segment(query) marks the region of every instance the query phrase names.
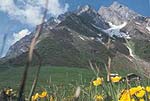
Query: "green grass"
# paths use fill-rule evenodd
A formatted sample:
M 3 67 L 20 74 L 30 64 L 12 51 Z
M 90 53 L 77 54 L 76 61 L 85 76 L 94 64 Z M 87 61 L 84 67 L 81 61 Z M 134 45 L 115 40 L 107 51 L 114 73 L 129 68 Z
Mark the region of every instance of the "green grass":
M 92 79 L 96 78 L 96 76 L 93 71 L 89 68 L 87 69 L 83 68 L 67 67 L 62 67 L 46 66 L 42 66 L 41 69 L 37 88 L 39 89 L 46 86 L 50 85 L 50 83 L 57 85 L 66 85 L 71 84 L 76 85 L 89 84 Z M 12 88 L 18 89 L 23 72 L 24 71 L 24 67 L 10 67 L 6 69 L 2 68 L 0 68 L 0 89 L 4 88 L 5 87 L 14 87 Z M 31 87 L 33 80 L 35 76 L 36 71 L 36 67 L 30 67 L 29 70 L 28 74 L 27 87 L 26 87 L 28 92 L 29 91 Z M 129 70 L 121 68 L 117 68 L 112 70 L 112 73 L 118 73 L 123 76 L 124 76 L 128 73 L 130 73 Z M 99 75 L 104 77 L 105 79 L 106 75 L 106 71 L 104 69 L 100 69 L 100 71 Z M 131 69 L 130 71 L 132 72 Z
M 37 89 L 38 90 L 42 88 L 46 88 L 44 87 L 51 85 L 49 84 L 62 85 L 66 85 L 71 84 L 76 85 L 80 85 L 84 83 L 89 83 L 92 79 L 94 76 L 93 72 L 91 70 L 87 69 L 77 68 L 59 67 L 44 66 L 41 68 L 39 80 L 38 82 Z M 24 67 L 17 67 L 13 68 L 13 67 L 8 69 L 4 69 L 0 68 L 0 89 L 4 88 L 5 87 L 11 87 L 17 90 L 19 86 L 20 80 L 21 80 L 24 69 Z M 30 89 L 36 72 L 36 67 L 30 67 L 28 75 L 27 85 L 26 87 L 27 93 Z
M 96 79 L 97 78 L 93 71 L 90 69 L 65 67 L 58 67 L 46 66 L 42 66 L 40 73 L 40 75 L 36 89 L 37 90 L 33 93 L 35 94 L 36 92 L 41 93 L 41 92 L 46 90 L 47 91 L 49 95 L 53 95 L 58 98 L 56 99 L 68 98 L 66 99 L 72 98 L 75 92 L 77 87 L 80 86 L 82 90 L 81 92 L 80 99 L 79 101 L 93 101 L 93 97 L 98 94 L 102 94 L 107 100 L 108 101 L 107 94 L 108 93 L 110 94 L 111 98 L 115 99 L 119 99 L 116 97 L 118 97 L 122 89 L 126 88 L 126 82 L 121 83 L 117 84 L 113 84 L 106 82 L 103 83 L 103 88 L 102 86 L 94 87 L 90 82 Z M 19 87 L 20 80 L 21 80 L 24 69 L 24 67 L 10 67 L 6 69 L 2 68 L 0 68 L 0 89 L 7 87 L 11 87 L 12 88 L 16 91 L 18 91 Z M 32 84 L 36 71 L 36 67 L 30 67 L 27 80 L 26 87 L 25 96 L 27 97 L 31 88 Z M 128 72 L 124 70 L 113 70 L 112 73 L 118 73 L 122 76 L 125 75 L 130 72 L 128 70 Z M 98 76 L 104 77 L 104 81 L 106 81 L 106 73 L 104 70 L 100 70 Z M 147 86 L 149 83 L 142 82 L 145 80 L 143 80 L 142 79 L 141 84 Z M 132 86 L 136 85 L 137 87 L 138 85 L 138 83 L 133 82 Z M 64 100 L 67 101 L 71 101 L 69 100 Z M 118 100 L 113 100 L 116 101 Z

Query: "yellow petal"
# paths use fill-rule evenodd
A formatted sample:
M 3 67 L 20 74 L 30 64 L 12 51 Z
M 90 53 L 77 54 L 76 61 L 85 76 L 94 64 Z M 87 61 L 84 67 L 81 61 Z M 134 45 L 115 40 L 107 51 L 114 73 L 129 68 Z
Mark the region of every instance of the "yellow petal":
M 130 88 L 129 92 L 130 90 L 130 95 L 132 96 L 133 95 L 139 91 L 143 89 L 143 87 L 139 86 L 131 88 Z
M 93 81 L 93 85 L 96 86 L 98 86 L 102 84 L 103 80 L 103 78 L 99 78 L 99 76 L 97 79 Z
M 39 94 L 37 93 L 33 96 L 32 97 L 32 101 L 36 101 L 39 97 Z
M 96 101 L 103 101 L 103 96 L 101 95 L 95 95 L 94 98 Z
M 145 101 L 142 97 L 139 101 Z
M 43 93 L 38 96 L 41 98 L 43 98 L 47 96 L 47 92 L 45 91 L 43 92 L 41 92 Z
M 130 95 L 129 90 L 124 90 L 119 100 L 120 101 L 130 101 L 131 99 Z
M 141 98 L 145 95 L 145 91 L 143 90 L 141 90 L 135 94 L 137 96 L 135 97 Z
M 111 81 L 115 83 L 115 82 L 119 82 L 120 81 L 122 77 L 121 76 L 117 76 L 115 77 L 111 77 Z
M 131 100 L 132 101 L 136 101 L 133 97 Z
M 146 89 L 147 92 L 150 92 L 150 86 L 147 86 Z

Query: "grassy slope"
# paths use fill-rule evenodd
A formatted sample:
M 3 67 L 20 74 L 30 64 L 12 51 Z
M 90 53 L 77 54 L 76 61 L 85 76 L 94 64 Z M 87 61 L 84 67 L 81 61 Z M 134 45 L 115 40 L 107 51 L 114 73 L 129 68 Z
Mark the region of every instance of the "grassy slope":
M 150 42 L 146 40 L 135 40 L 135 51 L 136 49 L 135 54 L 137 55 L 141 58 L 147 60 L 145 61 L 150 61 Z
M 56 64 L 59 65 L 70 66 L 81 67 L 85 66 L 85 67 L 89 66 L 89 65 L 88 61 L 91 60 L 95 61 L 97 63 L 104 63 L 104 61 L 106 61 L 107 54 L 109 54 L 105 47 L 101 45 L 98 45 L 98 43 L 94 43 L 94 42 L 90 44 L 89 43 L 85 43 L 85 45 L 80 43 L 75 43 L 78 44 L 78 48 L 67 42 L 63 42 L 50 39 L 51 38 L 46 38 L 45 40 L 41 41 L 41 42 L 38 46 L 39 50 L 38 50 L 41 55 L 43 59 L 43 62 L 47 64 L 56 65 Z M 98 53 L 91 53 L 90 47 L 91 49 L 91 47 L 95 49 L 100 50 Z M 104 54 L 101 54 L 102 53 Z

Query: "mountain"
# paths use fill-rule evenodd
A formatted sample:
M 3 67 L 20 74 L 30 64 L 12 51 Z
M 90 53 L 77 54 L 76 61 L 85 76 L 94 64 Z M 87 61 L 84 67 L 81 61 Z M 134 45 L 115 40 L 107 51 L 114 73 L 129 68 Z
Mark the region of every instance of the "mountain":
M 126 21 L 131 20 L 137 17 L 141 16 L 141 15 L 137 13 L 132 10 L 131 10 L 127 7 L 123 5 L 118 3 L 119 2 L 114 1 L 116 2 L 112 2 L 114 3 L 109 7 L 101 7 L 98 12 L 101 16 L 102 14 L 102 16 L 107 22 L 111 22 L 116 25 L 119 25 Z
M 145 61 L 149 61 L 150 55 L 149 40 L 150 42 L 150 17 L 145 17 L 139 14 L 132 10 L 131 10 L 127 7 L 123 5 L 118 3 L 119 2 L 115 2 L 109 7 L 101 7 L 98 11 L 98 12 L 102 17 L 107 22 L 111 25 L 111 28 L 105 31 L 110 34 L 109 35 L 113 36 L 122 37 L 126 37 L 126 39 L 130 39 L 130 41 L 132 41 L 134 45 L 133 46 L 134 51 L 137 56 L 145 60 Z
M 115 2 L 109 7 L 101 7 L 98 12 L 89 6 L 87 5 L 79 8 L 75 11 L 71 12 L 67 12 L 61 15 L 57 18 L 51 18 L 46 22 L 44 24 L 43 28 L 42 33 L 35 48 L 41 56 L 44 65 L 66 66 L 89 67 L 89 60 L 101 67 L 104 67 L 108 60 L 108 56 L 112 57 L 113 67 L 133 67 L 133 63 L 131 63 L 127 57 L 135 58 L 132 51 L 138 56 L 145 61 L 149 61 L 150 51 L 149 44 L 150 36 L 150 32 L 149 28 L 150 24 L 150 20 L 148 17 L 144 17 L 131 10 L 125 6 Z M 30 44 L 35 32 L 32 32 L 30 35 L 26 36 L 11 46 L 5 58 L 2 59 L 4 64 L 23 65 L 26 61 L 28 53 L 28 48 Z M 134 47 L 131 51 L 131 47 L 128 47 L 125 39 L 132 43 Z M 111 39 L 110 48 L 109 51 L 106 46 L 109 38 Z M 36 64 L 36 58 L 34 55 L 33 64 Z M 144 41 L 145 45 L 142 45 Z

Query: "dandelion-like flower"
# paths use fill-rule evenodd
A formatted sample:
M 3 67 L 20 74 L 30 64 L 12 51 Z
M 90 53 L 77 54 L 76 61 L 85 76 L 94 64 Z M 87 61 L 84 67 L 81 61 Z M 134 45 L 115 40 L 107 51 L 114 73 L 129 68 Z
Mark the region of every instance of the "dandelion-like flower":
M 116 77 L 111 77 L 111 82 L 115 82 L 114 83 L 118 82 L 123 78 L 120 76 L 114 76 Z
M 119 101 L 130 101 L 131 100 L 131 96 L 130 95 L 129 90 L 124 90 L 121 95 L 119 99 Z M 134 101 L 134 100 L 133 99 L 133 101 Z
M 39 97 L 39 94 L 37 93 L 33 96 L 32 97 L 32 101 L 36 101 Z
M 96 86 L 98 86 L 102 84 L 103 80 L 103 78 L 98 77 L 97 79 L 93 81 L 93 85 Z
M 139 91 L 143 89 L 143 87 L 139 86 L 131 88 L 130 88 L 129 92 L 130 90 L 130 95 L 132 96 L 133 95 Z
M 138 86 L 136 87 L 135 87 L 125 90 L 123 90 L 120 96 L 119 101 L 137 101 L 132 97 L 135 96 L 140 99 L 138 100 L 140 101 L 144 101 L 144 99 L 143 98 L 146 93 L 145 89 L 143 88 L 145 87 Z
M 145 88 L 147 92 L 150 92 L 150 86 L 148 86 Z
M 102 95 L 95 95 L 94 97 L 95 101 L 103 101 L 104 100 Z
M 44 91 L 38 96 L 41 98 L 47 97 L 47 93 L 48 92 Z
M 136 94 L 135 92 L 136 97 L 141 98 L 145 95 L 145 90 L 142 90 L 138 91 Z

